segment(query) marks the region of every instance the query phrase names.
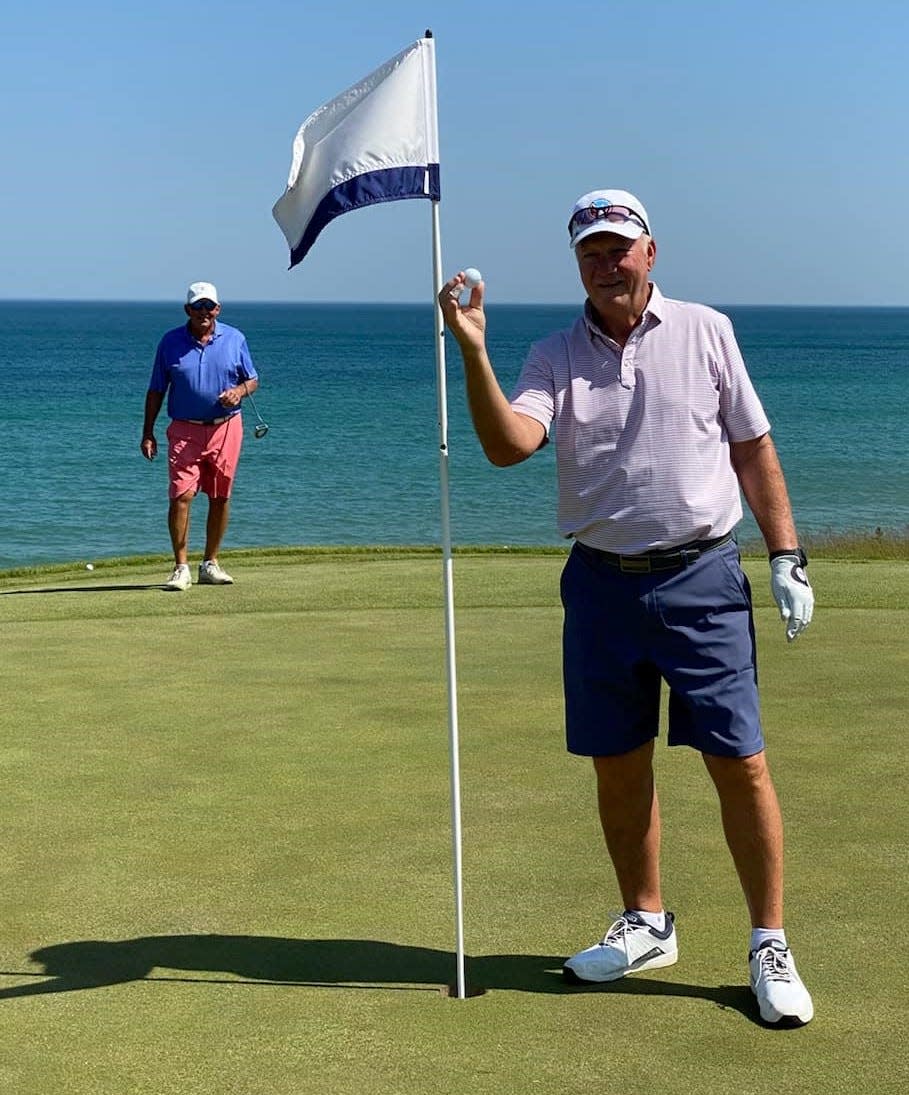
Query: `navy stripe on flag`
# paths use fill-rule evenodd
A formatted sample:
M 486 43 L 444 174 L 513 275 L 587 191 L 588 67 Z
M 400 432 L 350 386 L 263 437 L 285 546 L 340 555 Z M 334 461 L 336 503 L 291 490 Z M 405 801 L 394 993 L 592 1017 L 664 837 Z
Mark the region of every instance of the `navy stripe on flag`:
M 314 212 L 299 242 L 291 251 L 290 269 L 299 263 L 309 251 L 323 228 L 338 216 L 350 211 L 378 203 L 414 198 L 427 198 L 440 201 L 440 168 L 438 164 L 383 169 L 358 175 L 332 189 L 321 201 Z

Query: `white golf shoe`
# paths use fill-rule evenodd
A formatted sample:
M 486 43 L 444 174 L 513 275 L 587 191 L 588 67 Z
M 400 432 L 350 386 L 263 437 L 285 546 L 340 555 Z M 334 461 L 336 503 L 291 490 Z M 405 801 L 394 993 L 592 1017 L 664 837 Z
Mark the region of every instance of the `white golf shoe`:
M 165 583 L 164 588 L 170 590 L 184 591 L 190 587 L 192 583 L 190 568 L 187 564 L 177 564 L 167 582 Z
M 651 927 L 632 911 L 626 910 L 611 926 L 601 941 L 579 952 L 564 963 L 563 978 L 570 982 L 606 982 L 618 979 L 632 972 L 665 967 L 675 964 L 678 956 L 677 940 L 672 912 L 666 912 L 664 928 L 660 931 Z
M 770 940 L 749 955 L 750 984 L 758 1003 L 761 1017 L 766 1023 L 781 1026 L 801 1026 L 811 1021 L 814 1013 L 812 999 L 798 973 L 790 950 L 777 940 Z
M 233 584 L 233 579 L 227 572 L 222 569 L 216 561 L 209 560 L 201 563 L 199 567 L 198 578 L 199 584 L 207 584 L 224 585 Z

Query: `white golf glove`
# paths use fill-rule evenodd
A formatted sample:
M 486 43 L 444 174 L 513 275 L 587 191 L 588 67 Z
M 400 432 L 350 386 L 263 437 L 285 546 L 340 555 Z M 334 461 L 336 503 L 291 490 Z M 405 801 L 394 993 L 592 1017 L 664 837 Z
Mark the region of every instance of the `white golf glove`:
M 770 558 L 772 595 L 779 609 L 781 617 L 786 625 L 786 638 L 791 643 L 808 626 L 812 618 L 814 605 L 814 595 L 805 571 L 807 559 L 803 550 L 800 548 L 791 552 L 774 553 Z

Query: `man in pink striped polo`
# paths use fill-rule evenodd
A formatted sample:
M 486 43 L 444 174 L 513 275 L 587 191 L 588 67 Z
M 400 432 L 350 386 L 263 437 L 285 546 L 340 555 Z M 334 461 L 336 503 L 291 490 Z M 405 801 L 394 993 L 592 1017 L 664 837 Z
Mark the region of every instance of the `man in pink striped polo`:
M 497 467 L 519 463 L 546 444 L 554 427 L 558 476 L 558 527 L 574 543 L 561 578 L 567 750 L 593 759 L 601 823 L 625 909 L 600 940 L 564 962 L 564 976 L 570 981 L 603 982 L 677 962 L 676 917 L 663 906 L 660 873 L 660 816 L 652 766 L 663 680 L 669 685 L 669 745 L 686 745 L 700 751 L 720 798 L 723 827 L 752 919 L 748 977 L 765 1023 L 798 1026 L 813 1018 L 813 1003 L 795 967 L 783 926 L 781 813 L 765 757 L 758 698 L 751 596 L 734 537 L 743 493 L 768 546 L 773 594 L 792 642 L 811 621 L 813 598 L 768 420 L 751 382 L 728 318 L 706 306 L 669 299 L 650 279 L 657 251 L 645 206 L 626 190 L 596 190 L 580 197 L 569 214 L 569 237 L 588 299 L 574 325 L 532 345 L 510 400 L 501 389 L 486 350 L 482 281 L 462 307 L 463 271 L 446 283 L 439 297 L 444 317 L 462 352 L 471 417 L 486 456 Z

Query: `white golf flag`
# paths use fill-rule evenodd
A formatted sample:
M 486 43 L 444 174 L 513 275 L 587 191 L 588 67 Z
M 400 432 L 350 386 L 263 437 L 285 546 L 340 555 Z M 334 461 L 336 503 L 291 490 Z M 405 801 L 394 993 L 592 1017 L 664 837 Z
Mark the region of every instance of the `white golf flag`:
M 440 186 L 434 46 L 432 37 L 421 38 L 358 83 L 312 113 L 301 126 L 294 140 L 292 162 L 286 191 L 273 207 L 273 213 L 291 248 L 291 268 L 303 259 L 324 227 L 340 214 L 376 203 L 419 197 L 440 200 Z

